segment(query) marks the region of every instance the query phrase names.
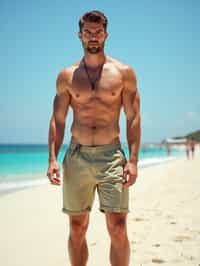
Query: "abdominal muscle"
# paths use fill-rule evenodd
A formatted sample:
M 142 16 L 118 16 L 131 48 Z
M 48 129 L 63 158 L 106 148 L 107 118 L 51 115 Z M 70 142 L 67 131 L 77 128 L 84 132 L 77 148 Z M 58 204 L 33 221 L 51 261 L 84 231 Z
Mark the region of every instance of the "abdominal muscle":
M 94 120 L 94 112 L 92 117 L 84 115 L 85 116 L 78 115 L 78 118 L 75 113 L 74 116 L 74 120 L 72 124 L 71 130 L 72 136 L 72 142 L 75 143 L 79 143 L 83 145 L 90 146 L 95 146 L 100 145 L 111 144 L 119 142 L 119 117 L 113 117 L 113 115 L 109 116 L 106 113 L 107 117 L 105 120 L 105 114 L 103 114 L 101 118 L 97 113 Z

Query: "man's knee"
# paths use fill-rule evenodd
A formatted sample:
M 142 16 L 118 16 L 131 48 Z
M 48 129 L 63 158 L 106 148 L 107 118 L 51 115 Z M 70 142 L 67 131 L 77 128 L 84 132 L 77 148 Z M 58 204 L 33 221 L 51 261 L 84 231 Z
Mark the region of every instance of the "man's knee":
M 89 221 L 88 216 L 84 215 L 80 215 L 82 216 L 74 216 L 70 217 L 70 236 L 73 241 L 81 241 L 85 236 L 88 226 Z
M 126 222 L 126 216 L 124 215 L 119 215 L 115 214 L 117 215 L 107 215 L 107 227 L 110 235 L 113 240 L 121 241 L 125 239 L 127 237 Z

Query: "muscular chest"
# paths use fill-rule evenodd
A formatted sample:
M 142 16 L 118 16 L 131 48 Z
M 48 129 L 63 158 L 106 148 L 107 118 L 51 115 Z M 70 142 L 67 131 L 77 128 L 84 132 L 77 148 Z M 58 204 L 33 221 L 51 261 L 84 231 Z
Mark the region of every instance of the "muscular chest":
M 91 82 L 88 77 L 86 73 L 83 70 L 76 73 L 74 73 L 71 84 L 70 89 L 70 91 L 73 101 L 80 104 L 85 104 L 93 102 L 102 102 L 107 104 L 111 104 L 111 103 L 116 101 L 121 98 L 121 94 L 123 87 L 123 83 L 122 78 L 120 72 L 116 69 L 111 69 L 105 68 L 102 72 L 100 78 L 95 84 L 95 87 L 93 91 L 92 89 Z

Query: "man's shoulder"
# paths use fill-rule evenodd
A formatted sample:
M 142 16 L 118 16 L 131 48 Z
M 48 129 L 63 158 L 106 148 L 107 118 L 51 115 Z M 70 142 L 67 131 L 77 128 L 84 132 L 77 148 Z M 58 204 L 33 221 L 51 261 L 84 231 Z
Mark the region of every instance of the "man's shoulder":
M 72 79 L 73 79 L 73 75 L 74 71 L 78 68 L 79 64 L 80 63 L 76 63 L 70 66 L 65 68 L 59 72 L 57 76 L 56 83 L 57 93 L 60 94 L 66 92 L 71 85 Z
M 125 71 L 129 69 L 133 69 L 132 68 L 131 66 L 127 64 L 112 57 L 108 56 L 107 57 L 107 62 L 114 65 L 116 67 L 120 70 Z
M 131 74 L 135 75 L 135 72 L 133 68 L 129 65 L 114 58 L 107 56 L 107 62 L 113 64 L 123 75 L 124 76 L 125 74 L 125 77 L 128 73 L 128 75 Z
M 63 69 L 59 72 L 58 77 L 60 76 L 61 77 L 64 79 L 65 79 L 69 80 L 70 76 L 71 78 L 75 70 L 79 67 L 80 63 L 80 62 L 81 61 L 77 62 L 71 65 L 70 66 Z

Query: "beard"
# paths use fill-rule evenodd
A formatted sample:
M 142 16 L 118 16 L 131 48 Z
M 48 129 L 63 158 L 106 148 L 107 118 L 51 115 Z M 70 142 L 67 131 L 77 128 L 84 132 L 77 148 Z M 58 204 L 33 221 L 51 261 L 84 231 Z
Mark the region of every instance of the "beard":
M 96 54 L 102 51 L 102 47 L 87 47 L 87 49 L 88 53 L 92 54 Z
M 84 44 L 83 42 L 83 47 L 89 52 L 87 53 L 93 54 L 97 54 L 101 52 L 102 50 L 103 52 L 104 46 L 104 41 L 101 46 L 92 46 L 92 43 L 91 45 L 89 44 Z

